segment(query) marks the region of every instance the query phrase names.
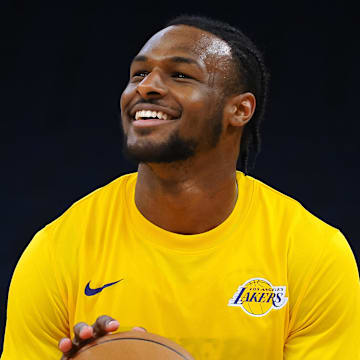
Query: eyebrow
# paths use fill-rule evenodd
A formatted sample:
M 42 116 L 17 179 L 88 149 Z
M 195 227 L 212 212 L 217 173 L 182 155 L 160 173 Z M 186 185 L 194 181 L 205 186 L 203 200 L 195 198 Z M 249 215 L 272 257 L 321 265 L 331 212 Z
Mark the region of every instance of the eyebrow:
M 168 59 L 168 60 L 174 63 L 178 63 L 193 64 L 200 68 L 201 68 L 199 64 L 196 60 L 186 57 L 178 56 L 174 56 Z M 148 57 L 147 57 L 143 55 L 137 55 L 133 60 L 133 62 L 144 62 L 148 61 Z

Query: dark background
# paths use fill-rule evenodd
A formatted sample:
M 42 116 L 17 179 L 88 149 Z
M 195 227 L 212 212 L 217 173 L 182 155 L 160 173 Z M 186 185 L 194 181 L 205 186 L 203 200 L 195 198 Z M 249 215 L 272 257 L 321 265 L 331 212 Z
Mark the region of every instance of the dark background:
M 172 17 L 182 13 L 203 14 L 221 19 L 239 27 L 255 41 L 263 52 L 272 76 L 270 101 L 263 129 L 263 149 L 253 175 L 279 190 L 297 199 L 314 214 L 342 231 L 348 239 L 357 259 L 360 253 L 359 205 L 360 201 L 359 178 L 359 76 L 360 50 L 358 36 L 360 20 L 356 9 L 352 9 L 346 1 L 285 3 L 268 1 L 221 3 L 200 2 L 138 3 L 109 5 L 99 2 L 94 6 L 77 3 L 71 6 L 37 5 L 33 2 L 18 1 L 10 4 L 2 3 L 0 11 L 1 55 L 0 87 L 1 180 L 0 345 L 5 319 L 6 298 L 12 272 L 21 253 L 36 231 L 57 217 L 76 200 L 124 173 L 135 170 L 134 165 L 125 161 L 121 153 L 121 134 L 119 128 L 119 97 L 127 81 L 129 63 L 146 39 Z

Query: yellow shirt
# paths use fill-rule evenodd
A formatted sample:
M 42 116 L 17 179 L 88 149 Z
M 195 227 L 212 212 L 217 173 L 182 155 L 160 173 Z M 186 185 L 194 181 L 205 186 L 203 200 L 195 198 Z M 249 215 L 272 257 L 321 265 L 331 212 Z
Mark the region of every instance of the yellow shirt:
M 134 326 L 143 326 L 149 331 L 172 339 L 187 349 L 196 359 L 317 360 L 360 359 L 360 289 L 357 267 L 349 245 L 338 230 L 326 224 L 308 212 L 296 201 L 276 191 L 257 180 L 238 172 L 239 197 L 233 212 L 221 225 L 205 233 L 193 235 L 181 235 L 168 232 L 156 226 L 143 217 L 136 207 L 134 197 L 137 174 L 123 176 L 77 202 L 61 216 L 38 233 L 24 252 L 13 275 L 9 293 L 4 349 L 1 360 L 36 359 L 58 360 L 61 355 L 57 347 L 58 340 L 65 336 L 73 336 L 72 327 L 78 322 L 83 321 L 92 324 L 99 315 L 107 314 L 117 319 L 121 323 L 120 331 L 127 330 Z

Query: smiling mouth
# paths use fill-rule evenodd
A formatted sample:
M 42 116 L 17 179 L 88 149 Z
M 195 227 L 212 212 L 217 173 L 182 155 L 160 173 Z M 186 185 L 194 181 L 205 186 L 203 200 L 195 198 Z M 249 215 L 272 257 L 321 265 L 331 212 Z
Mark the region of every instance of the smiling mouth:
M 172 120 L 173 118 L 172 116 L 164 112 L 160 111 L 142 110 L 140 110 L 135 113 L 134 118 L 135 121 L 140 120 Z

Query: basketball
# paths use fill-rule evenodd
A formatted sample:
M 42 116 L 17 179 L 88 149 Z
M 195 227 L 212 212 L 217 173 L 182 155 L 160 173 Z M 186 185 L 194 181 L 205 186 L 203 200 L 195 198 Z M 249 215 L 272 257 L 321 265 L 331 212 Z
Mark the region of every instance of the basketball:
M 79 351 L 73 358 L 77 360 L 156 360 L 194 360 L 192 356 L 184 349 L 179 345 L 168 339 L 161 336 L 146 332 L 142 332 L 132 331 L 110 334 L 99 338 L 83 347 Z

